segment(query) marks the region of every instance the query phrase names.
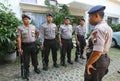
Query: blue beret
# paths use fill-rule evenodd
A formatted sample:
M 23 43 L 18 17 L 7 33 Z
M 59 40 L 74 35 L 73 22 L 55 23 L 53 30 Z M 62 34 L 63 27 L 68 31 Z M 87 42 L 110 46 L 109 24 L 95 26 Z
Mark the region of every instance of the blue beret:
M 83 18 L 81 18 L 80 21 L 84 21 L 85 23 L 85 19 Z
M 28 15 L 24 14 L 22 15 L 22 19 L 25 18 L 31 19 Z
M 47 13 L 46 16 L 50 16 L 53 17 L 52 13 Z
M 69 16 L 65 16 L 65 19 L 70 19 L 70 17 Z
M 88 12 L 88 14 L 92 14 L 98 12 L 104 12 L 104 9 L 107 7 L 100 5 L 99 5 L 92 7 Z

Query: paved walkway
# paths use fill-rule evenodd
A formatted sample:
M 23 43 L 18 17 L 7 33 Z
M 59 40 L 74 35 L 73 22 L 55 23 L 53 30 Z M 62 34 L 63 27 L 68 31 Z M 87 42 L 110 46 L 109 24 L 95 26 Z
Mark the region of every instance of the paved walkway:
M 85 60 L 79 59 L 79 62 L 78 63 L 74 62 L 74 65 L 69 65 L 69 63 L 67 67 L 60 66 L 59 68 L 54 68 L 52 64 L 52 61 L 50 60 L 49 70 L 47 71 L 45 71 L 41 70 L 41 74 L 37 75 L 39 74 L 34 73 L 32 65 L 30 68 L 30 81 L 84 81 L 84 72 Z M 26 80 L 22 80 L 20 76 L 20 65 L 17 61 L 15 64 L 10 64 L 0 65 L 0 81 L 24 81 Z M 109 69 L 110 70 L 108 74 L 104 77 L 103 81 L 120 81 L 120 74 L 117 73 L 117 70 L 120 70 L 120 49 L 112 48 L 110 51 L 111 63 Z M 40 63 L 39 61 L 40 65 L 42 65 L 41 60 Z M 73 59 L 74 57 L 74 53 L 72 53 L 73 55 Z M 38 67 L 41 69 L 42 67 L 43 66 Z

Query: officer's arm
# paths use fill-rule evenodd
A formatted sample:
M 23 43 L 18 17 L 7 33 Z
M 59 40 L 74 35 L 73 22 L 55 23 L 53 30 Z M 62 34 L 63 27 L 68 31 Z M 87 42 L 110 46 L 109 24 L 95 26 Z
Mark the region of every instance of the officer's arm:
M 61 34 L 58 34 L 59 43 L 61 43 Z
M 44 40 L 44 27 L 42 25 L 40 28 L 40 41 L 43 46 Z
M 19 35 L 17 35 L 17 45 L 18 49 L 21 49 L 21 36 Z
M 36 34 L 36 35 L 37 40 L 39 36 L 39 32 L 34 33 Z
M 76 26 L 75 31 L 75 38 L 77 45 L 79 41 L 78 40 L 77 33 L 78 35 L 78 28 Z
M 100 57 L 102 54 L 102 52 L 98 51 L 93 51 L 90 57 L 87 62 L 87 65 L 91 65 L 97 61 Z
M 35 36 L 38 40 L 39 35 L 39 31 L 35 26 Z
M 77 34 L 75 34 L 75 38 L 76 42 L 78 41 Z

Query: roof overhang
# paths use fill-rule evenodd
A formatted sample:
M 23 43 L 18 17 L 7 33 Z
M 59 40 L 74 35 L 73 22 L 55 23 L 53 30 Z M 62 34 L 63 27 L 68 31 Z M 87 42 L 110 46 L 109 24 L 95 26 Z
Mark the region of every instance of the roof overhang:
M 85 16 L 85 12 L 91 8 L 92 6 L 88 4 L 82 3 L 77 1 L 73 1 L 67 4 L 69 8 L 69 10 L 71 14 L 71 15 L 80 16 Z
M 107 0 L 114 3 L 120 5 L 120 0 Z
M 41 13 L 45 13 L 49 11 L 49 8 L 46 6 L 42 6 L 34 4 L 22 3 L 20 3 L 20 9 L 23 11 L 36 12 Z
M 85 10 L 85 11 L 91 8 L 93 6 L 85 3 L 82 3 L 77 1 L 73 1 L 69 3 L 68 6 L 72 8 L 78 9 Z

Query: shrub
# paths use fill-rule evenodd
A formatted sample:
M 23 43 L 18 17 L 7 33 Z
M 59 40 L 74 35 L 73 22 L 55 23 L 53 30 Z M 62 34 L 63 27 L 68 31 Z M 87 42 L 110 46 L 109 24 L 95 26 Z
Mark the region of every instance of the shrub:
M 110 24 L 110 26 L 113 30 L 115 32 L 120 31 L 120 24 Z
M 16 18 L 15 13 L 13 13 L 11 9 L 10 9 L 2 3 L 0 3 L 0 56 L 3 55 L 7 54 L 11 52 L 15 51 L 16 47 L 16 28 L 21 22 Z

